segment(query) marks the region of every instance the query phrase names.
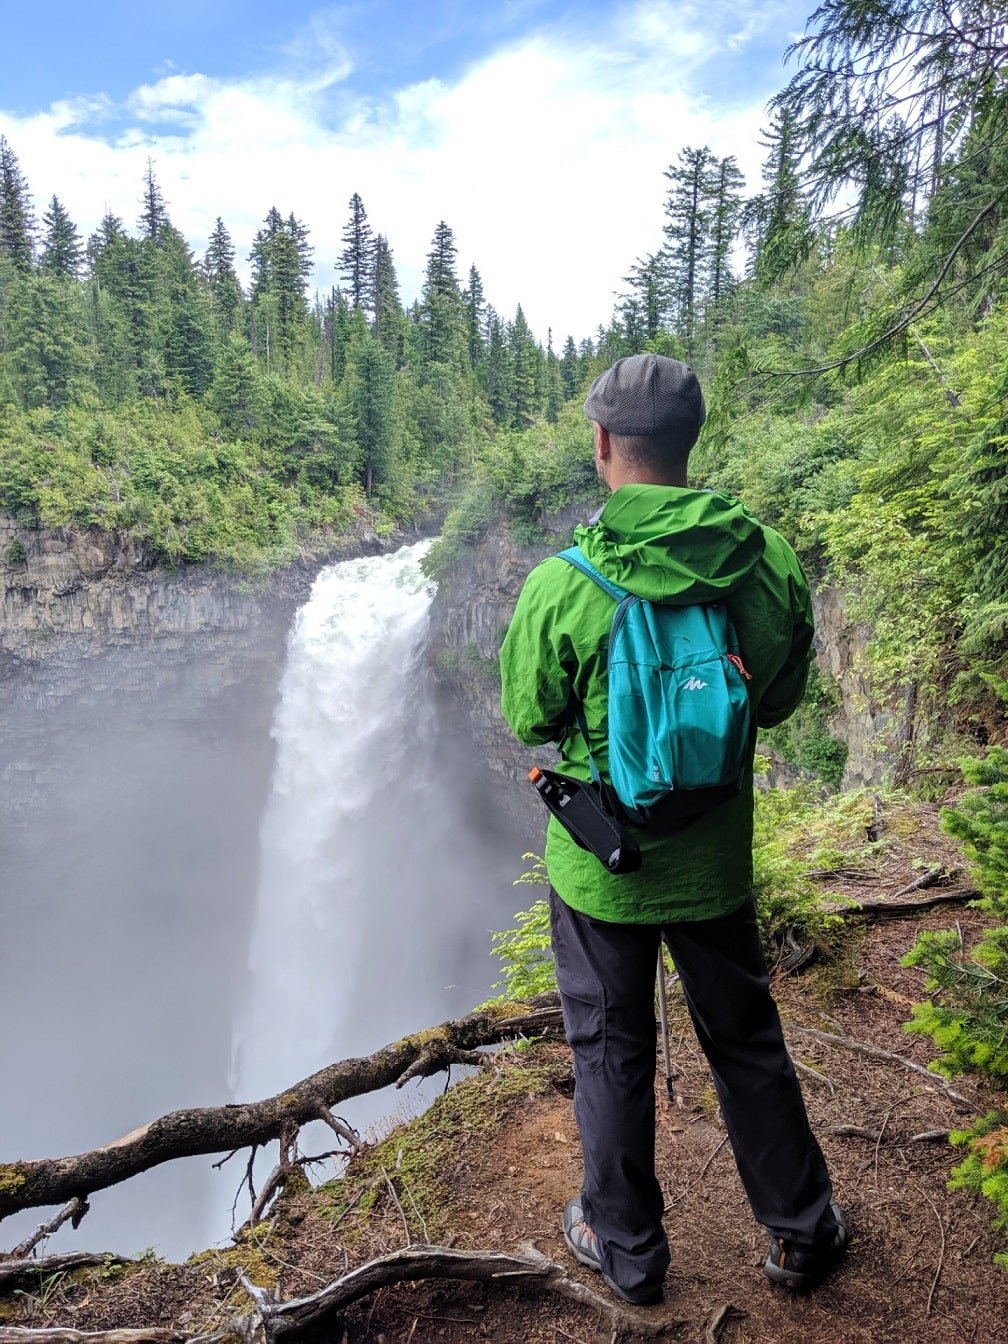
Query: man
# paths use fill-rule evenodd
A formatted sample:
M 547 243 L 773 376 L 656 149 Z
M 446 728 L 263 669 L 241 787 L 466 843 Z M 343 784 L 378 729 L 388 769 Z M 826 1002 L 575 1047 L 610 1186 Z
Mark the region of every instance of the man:
M 772 1235 L 765 1275 L 799 1292 L 814 1286 L 847 1248 L 847 1230 L 819 1147 L 810 1130 L 794 1067 L 786 1050 L 760 947 L 752 896 L 753 760 L 756 726 L 773 726 L 794 711 L 804 692 L 813 631 L 808 590 L 796 557 L 784 539 L 724 495 L 687 488 L 687 460 L 705 418 L 704 400 L 692 368 L 649 353 L 620 360 L 592 383 L 584 408 L 594 426 L 595 466 L 612 495 L 592 525 L 575 530 L 575 543 L 605 578 L 654 603 L 726 602 L 749 679 L 753 725 L 741 791 L 673 834 L 635 828 L 644 860 L 639 872 L 614 876 L 551 817 L 546 844 L 553 946 L 567 1037 L 575 1058 L 575 1112 L 585 1156 L 582 1194 L 568 1203 L 562 1223 L 568 1247 L 624 1300 L 641 1304 L 659 1300 L 670 1254 L 662 1226 L 663 1198 L 654 1173 L 655 969 L 662 936 L 671 950 L 698 1039 L 707 1057 L 741 1178 L 755 1216 Z M 554 556 L 528 575 L 501 651 L 502 713 L 524 743 L 560 742 L 562 772 L 588 780 L 588 746 L 576 725 L 575 704 L 580 704 L 594 759 L 607 780 L 607 649 L 614 600 L 586 575 Z

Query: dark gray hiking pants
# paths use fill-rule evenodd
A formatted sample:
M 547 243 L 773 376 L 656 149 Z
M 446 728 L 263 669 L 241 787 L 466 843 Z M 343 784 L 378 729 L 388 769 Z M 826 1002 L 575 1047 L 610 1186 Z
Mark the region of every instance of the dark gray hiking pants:
M 574 911 L 550 891 L 552 937 L 567 1038 L 574 1054 L 576 1116 L 584 1154 L 583 1212 L 588 1226 L 598 1235 L 605 1277 L 635 1298 L 660 1286 L 670 1261 L 662 1224 L 663 1198 L 654 1172 L 656 1031 L 654 995 L 659 940 L 663 934 L 674 959 L 698 1040 L 707 1058 L 741 1179 L 756 1219 L 773 1234 L 806 1246 L 832 1235 L 831 1186 L 824 1158 L 810 1129 L 795 1070 L 785 1048 L 777 1009 L 771 995 L 751 899 L 730 915 L 715 919 L 657 925 L 622 925 L 593 920 Z

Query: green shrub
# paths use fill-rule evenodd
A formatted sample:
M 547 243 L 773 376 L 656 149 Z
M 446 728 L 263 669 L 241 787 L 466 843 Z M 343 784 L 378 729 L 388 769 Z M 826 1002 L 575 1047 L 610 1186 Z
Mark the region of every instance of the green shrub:
M 990 1112 L 966 1131 L 954 1131 L 949 1138 L 953 1145 L 967 1147 L 967 1157 L 953 1169 L 949 1185 L 951 1189 L 963 1189 L 982 1194 L 995 1205 L 994 1226 L 1008 1236 L 1008 1112 Z M 995 1261 L 1008 1271 L 1008 1251 L 995 1254 Z

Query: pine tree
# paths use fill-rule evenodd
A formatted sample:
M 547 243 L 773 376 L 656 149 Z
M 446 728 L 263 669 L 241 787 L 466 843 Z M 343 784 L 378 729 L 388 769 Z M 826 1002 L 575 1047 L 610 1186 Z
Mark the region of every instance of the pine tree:
M 457 364 L 461 352 L 464 322 L 461 296 L 455 269 L 456 248 L 452 231 L 445 221 L 440 221 L 436 228 L 428 258 L 422 297 L 422 319 L 426 336 L 426 352 L 430 363 Z
M 473 368 L 477 368 L 485 353 L 482 331 L 486 306 L 481 276 L 475 265 L 470 268 L 467 288 L 463 292 L 462 297 L 466 312 L 467 338 L 470 363 Z
M 677 165 L 672 165 L 664 174 L 672 183 L 666 200 L 666 254 L 677 329 L 685 341 L 688 360 L 694 359 L 700 305 L 708 283 L 708 246 L 711 175 L 714 159 L 708 147 L 688 148 L 681 151 Z
M 354 418 L 356 439 L 361 455 L 366 493 L 370 496 L 375 486 L 388 478 L 395 451 L 396 426 L 393 390 L 394 382 L 394 368 L 388 352 L 370 333 L 357 311 L 352 321 L 345 379 L 348 403 Z
M 5 291 L 5 335 L 6 357 L 14 386 L 25 406 L 58 409 L 80 396 L 89 362 L 86 334 L 78 289 L 56 275 L 27 273 L 18 275 Z
M 730 264 L 731 249 L 739 227 L 743 205 L 742 194 L 744 179 L 733 155 L 716 162 L 713 177 L 713 187 L 710 204 L 709 253 L 707 267 L 709 277 L 708 306 L 716 316 L 720 313 L 731 289 L 733 279 Z
M 770 126 L 761 136 L 760 143 L 768 151 L 762 170 L 763 192 L 747 204 L 743 216 L 743 226 L 748 237 L 753 256 L 751 270 L 757 281 L 769 281 L 796 264 L 808 253 L 813 237 L 809 211 L 802 192 L 799 172 L 800 156 L 795 113 L 787 108 L 776 108 Z
M 285 221 L 274 205 L 269 211 L 263 226 L 256 234 L 249 259 L 252 263 L 253 347 L 270 370 L 278 360 L 280 364 L 289 363 L 296 345 L 306 326 L 307 310 L 305 282 L 311 270 L 312 248 L 309 242 L 307 228 L 291 214 Z
M 349 202 L 350 216 L 342 235 L 344 247 L 339 257 L 339 271 L 347 283 L 346 291 L 353 310 L 360 309 L 370 313 L 376 310 L 376 244 L 361 197 L 355 192 Z
M 382 234 L 375 238 L 374 291 L 374 319 L 373 330 L 376 337 L 389 353 L 396 368 L 401 367 L 404 359 L 404 331 L 405 319 L 400 299 L 398 283 L 392 252 L 387 240 Z
M 7 257 L 17 271 L 26 272 L 32 268 L 34 244 L 34 218 L 29 191 L 16 157 L 5 137 L 0 134 L 0 258 Z
M 528 428 L 536 418 L 539 407 L 536 392 L 536 366 L 539 352 L 520 304 L 517 308 L 515 318 L 508 331 L 508 344 L 511 358 L 512 376 L 512 424 L 519 429 Z
M 666 319 L 670 302 L 668 265 L 664 256 L 659 252 L 637 260 L 624 280 L 631 288 L 629 294 L 623 298 L 621 309 L 628 332 L 633 328 L 638 342 L 653 341 L 662 329 Z
M 126 237 L 121 219 L 107 209 L 97 229 L 89 238 L 86 250 L 89 274 L 103 284 L 104 278 L 101 273 L 104 260 L 110 248 L 118 241 Z
M 226 432 L 239 437 L 246 436 L 259 425 L 264 407 L 264 392 L 253 354 L 248 344 L 240 334 L 231 332 L 221 347 L 217 360 L 208 400 Z
M 553 348 L 551 327 L 549 328 L 547 344 L 545 370 L 545 415 L 548 423 L 556 423 L 564 401 L 560 364 Z
M 503 325 L 493 308 L 487 308 L 487 354 L 485 388 L 486 398 L 496 425 L 501 428 L 510 427 L 513 414 L 513 372 L 512 363 Z
M 581 375 L 580 362 L 573 337 L 568 335 L 565 342 L 560 362 L 562 384 L 565 401 L 573 398 L 579 390 L 581 383 Z
M 212 314 L 220 331 L 227 332 L 235 330 L 242 299 L 241 285 L 234 267 L 235 251 L 231 238 L 220 217 L 218 216 L 204 257 L 203 270 L 210 296 Z
M 58 198 L 54 194 L 48 210 L 43 217 L 46 232 L 43 244 L 40 265 L 41 270 L 47 273 L 73 279 L 78 277 L 82 265 L 84 249 L 77 228 Z
M 137 224 L 144 237 L 155 243 L 162 243 L 166 229 L 170 223 L 164 198 L 154 174 L 153 160 L 149 157 L 144 178 L 144 191 L 142 199 L 142 210 Z

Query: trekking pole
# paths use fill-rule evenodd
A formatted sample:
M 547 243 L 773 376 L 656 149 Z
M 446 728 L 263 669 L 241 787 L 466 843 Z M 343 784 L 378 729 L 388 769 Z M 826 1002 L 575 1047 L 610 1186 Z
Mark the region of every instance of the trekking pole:
M 658 955 L 657 978 L 657 987 L 663 1050 L 666 1089 L 669 1099 L 674 1100 L 675 1090 L 672 1078 L 666 991 L 663 952 L 663 945 L 660 941 Z

